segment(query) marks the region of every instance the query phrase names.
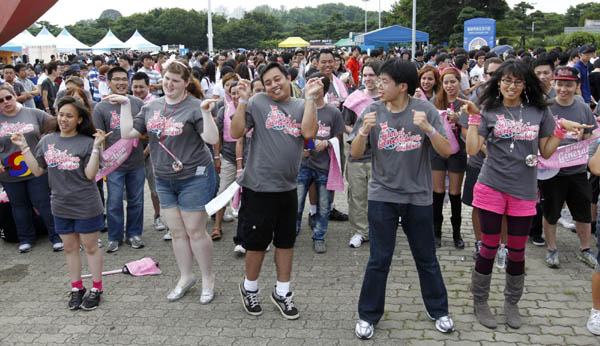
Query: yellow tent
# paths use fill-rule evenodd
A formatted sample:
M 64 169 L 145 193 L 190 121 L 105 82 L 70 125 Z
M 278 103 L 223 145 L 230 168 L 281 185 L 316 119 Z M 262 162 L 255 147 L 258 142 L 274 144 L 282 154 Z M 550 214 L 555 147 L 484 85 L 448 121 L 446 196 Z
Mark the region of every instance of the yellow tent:
M 304 40 L 300 37 L 288 37 L 288 38 L 281 42 L 277 45 L 281 48 L 289 48 L 302 47 L 306 47 L 310 45 L 309 43 Z

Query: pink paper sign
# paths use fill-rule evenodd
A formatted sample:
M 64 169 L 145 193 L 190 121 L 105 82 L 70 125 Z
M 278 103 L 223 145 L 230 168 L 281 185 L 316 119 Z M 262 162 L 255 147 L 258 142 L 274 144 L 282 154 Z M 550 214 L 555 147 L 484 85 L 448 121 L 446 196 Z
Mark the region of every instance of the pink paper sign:
M 559 147 L 549 159 L 544 159 L 540 154 L 538 157 L 538 169 L 550 169 L 570 167 L 580 165 L 587 164 L 588 160 L 589 145 L 598 138 L 592 138 L 565 146 Z
M 115 143 L 110 147 L 102 153 L 101 157 L 102 167 L 98 172 L 96 176 L 96 181 L 98 181 L 115 170 L 124 162 L 125 162 L 130 155 L 134 147 L 138 147 L 139 139 L 135 139 L 121 139 Z

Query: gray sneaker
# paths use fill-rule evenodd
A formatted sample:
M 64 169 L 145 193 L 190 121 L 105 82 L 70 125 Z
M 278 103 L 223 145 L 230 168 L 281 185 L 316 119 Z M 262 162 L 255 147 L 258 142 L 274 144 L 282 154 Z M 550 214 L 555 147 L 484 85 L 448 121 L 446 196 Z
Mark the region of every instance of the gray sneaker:
M 122 243 L 122 241 L 109 241 L 106 247 L 106 252 L 109 253 L 113 253 L 117 251 L 118 251 L 119 247 Z
M 355 334 L 358 338 L 363 339 L 370 339 L 373 337 L 374 333 L 374 328 L 373 324 L 370 323 L 363 320 L 358 320 L 358 321 L 355 328 Z
M 577 256 L 578 259 L 584 263 L 592 268 L 595 268 L 598 263 L 593 252 L 589 249 L 588 249 L 584 251 L 580 251 Z
M 167 229 L 167 233 L 163 236 L 163 240 L 167 241 L 171 241 L 172 239 L 172 234 L 170 229 Z
M 558 255 L 558 250 L 556 249 L 547 249 L 547 253 L 545 261 L 548 267 L 553 268 L 558 268 L 560 267 L 560 263 Z
M 144 247 L 144 243 L 142 240 L 140 236 L 134 236 L 132 237 L 127 239 L 126 242 L 128 244 L 133 248 L 136 249 L 142 248 Z
M 320 253 L 325 253 L 326 251 L 325 241 L 323 240 L 314 240 L 314 251 L 317 253 L 322 254 Z

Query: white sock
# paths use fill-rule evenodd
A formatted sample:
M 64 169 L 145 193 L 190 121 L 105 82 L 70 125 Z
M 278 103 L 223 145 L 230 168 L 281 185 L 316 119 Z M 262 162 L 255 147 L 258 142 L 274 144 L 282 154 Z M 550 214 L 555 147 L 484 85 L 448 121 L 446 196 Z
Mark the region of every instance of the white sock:
M 283 282 L 277 281 L 276 286 L 276 292 L 278 296 L 284 297 L 289 293 L 290 289 L 290 282 Z
M 253 292 L 257 292 L 258 290 L 258 280 L 252 281 L 251 281 L 246 278 L 244 280 L 244 289 L 247 291 Z
M 310 208 L 310 215 L 313 215 L 317 213 L 317 205 L 312 205 L 311 203 Z
M 333 210 L 335 208 L 335 204 L 332 200 L 332 202 L 330 206 L 330 210 Z

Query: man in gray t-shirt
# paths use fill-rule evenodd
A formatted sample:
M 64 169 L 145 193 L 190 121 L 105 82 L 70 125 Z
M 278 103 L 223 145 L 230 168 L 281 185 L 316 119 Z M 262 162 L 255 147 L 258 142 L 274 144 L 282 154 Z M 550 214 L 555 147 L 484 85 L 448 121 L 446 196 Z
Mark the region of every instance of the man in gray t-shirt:
M 266 250 L 272 239 L 276 250 L 275 254 L 277 273 L 277 283 L 271 299 L 286 319 L 297 319 L 299 315 L 290 290 L 290 278 L 296 232 L 295 218 L 297 213 L 298 203 L 296 190 L 298 170 L 302 155 L 305 140 L 314 138 L 318 130 L 318 126 L 314 101 L 317 95 L 322 94 L 322 82 L 317 79 L 310 79 L 305 89 L 306 101 L 292 98 L 290 76 L 286 68 L 277 63 L 271 63 L 262 71 L 261 78 L 267 93 L 259 93 L 250 98 L 251 89 L 249 80 L 239 80 L 238 91 L 240 95 L 239 103 L 231 123 L 231 135 L 234 139 L 243 137 L 247 131 L 254 130 L 250 142 L 251 148 L 245 170 L 237 182 L 243 187 L 241 208 L 239 212 L 242 220 L 243 246 L 247 251 L 246 255 L 245 278 L 239 286 L 245 311 L 252 315 L 261 315 L 262 311 L 258 297 L 258 277 Z
M 125 235 L 127 242 L 134 248 L 140 248 L 144 246 L 141 237 L 143 229 L 143 194 L 145 178 L 145 163 L 143 153 L 143 145 L 139 143 L 134 146 L 130 155 L 119 167 L 106 176 L 107 188 L 108 193 L 106 205 L 107 209 L 108 239 L 107 252 L 116 252 Z M 96 127 L 107 132 L 114 132 L 106 140 L 106 148 L 109 148 L 121 139 L 120 125 L 121 109 L 121 104 L 113 104 L 108 101 L 102 101 L 95 106 L 93 113 L 93 118 Z M 128 72 L 119 66 L 108 71 L 107 77 L 112 94 L 126 95 L 129 85 Z M 128 98 L 131 105 L 131 114 L 138 114 L 144 104 L 142 100 L 129 94 Z M 127 191 L 127 223 L 125 228 L 125 219 L 123 209 L 123 192 Z
M 450 157 L 450 147 L 438 111 L 428 102 L 410 97 L 417 86 L 417 73 L 412 63 L 396 59 L 388 61 L 382 66 L 379 77 L 381 100 L 369 105 L 358 120 L 349 139 L 352 140 L 351 153 L 354 158 L 360 157 L 368 146 L 372 151 L 372 169 L 368 193 L 368 217 L 370 232 L 370 255 L 363 282 L 358 305 L 359 319 L 355 329 L 357 337 L 372 338 L 375 325 L 383 317 L 385 302 L 385 287 L 395 247 L 398 218 L 402 216 L 402 222 L 419 274 L 422 295 L 428 315 L 436 320 L 436 328 L 443 332 L 450 332 L 455 328 L 448 312 L 447 293 L 436 256 L 433 231 L 432 184 L 430 153 L 434 150 L 443 157 Z

